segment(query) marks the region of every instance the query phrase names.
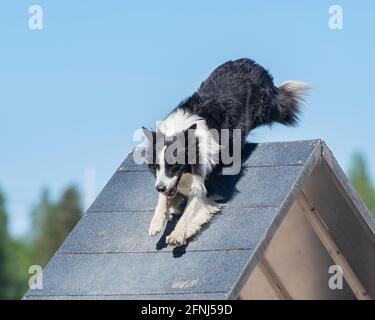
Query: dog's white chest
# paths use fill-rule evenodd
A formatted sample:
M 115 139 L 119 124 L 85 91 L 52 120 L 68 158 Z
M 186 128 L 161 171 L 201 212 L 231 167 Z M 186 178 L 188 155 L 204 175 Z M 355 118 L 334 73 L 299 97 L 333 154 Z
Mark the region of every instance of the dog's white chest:
M 180 180 L 178 187 L 178 192 L 186 196 L 188 196 L 190 192 L 192 181 L 192 175 L 189 173 L 185 174 L 183 174 Z

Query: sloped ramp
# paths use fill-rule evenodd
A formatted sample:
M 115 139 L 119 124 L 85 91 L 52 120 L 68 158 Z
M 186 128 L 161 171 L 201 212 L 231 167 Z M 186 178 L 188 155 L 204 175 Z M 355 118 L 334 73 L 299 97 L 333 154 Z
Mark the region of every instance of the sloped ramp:
M 375 260 L 374 221 L 343 175 L 334 159 L 321 140 L 306 141 L 253 144 L 246 145 L 247 157 L 242 175 L 232 178 L 231 190 L 227 189 L 225 180 L 221 194 L 225 207 L 197 237 L 181 248 L 173 248 L 165 244 L 165 238 L 171 231 L 176 221 L 169 222 L 164 233 L 155 237 L 149 237 L 147 231 L 158 197 L 154 187 L 154 178 L 145 165 L 133 164 L 131 155 L 123 162 L 103 190 L 43 271 L 43 289 L 29 290 L 24 298 L 29 299 L 198 299 L 285 298 L 361 298 L 353 292 L 357 289 L 364 291 L 365 297 L 375 296 Z M 344 253 L 348 242 L 341 237 L 349 228 L 357 228 L 351 234 L 361 249 L 354 254 L 349 247 L 345 261 L 349 261 L 355 278 L 338 296 L 326 290 L 316 290 L 308 296 L 299 296 L 299 291 L 293 287 L 288 288 L 288 280 L 279 281 L 277 258 L 273 265 L 264 268 L 266 250 L 285 216 L 290 210 L 322 161 L 335 173 L 336 181 L 340 188 L 339 194 L 345 194 L 356 222 L 348 226 L 346 221 L 334 220 L 343 224 L 335 229 L 336 234 L 330 235 Z M 305 192 L 313 197 L 319 197 L 315 186 L 310 193 L 307 186 Z M 267 280 L 271 289 L 265 287 Z M 361 264 L 366 260 L 366 268 Z M 297 262 L 300 269 L 304 266 Z

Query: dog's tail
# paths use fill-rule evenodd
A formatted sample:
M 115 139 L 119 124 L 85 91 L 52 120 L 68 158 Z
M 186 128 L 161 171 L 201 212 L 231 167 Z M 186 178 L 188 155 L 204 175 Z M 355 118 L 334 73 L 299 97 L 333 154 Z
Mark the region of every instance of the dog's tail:
M 304 96 L 307 90 L 312 87 L 308 84 L 303 82 L 297 81 L 286 81 L 278 88 L 278 92 L 275 99 L 276 105 L 276 116 L 274 120 L 284 125 L 290 126 L 294 126 L 298 124 L 299 120 L 299 116 L 301 113 L 301 105 L 304 100 Z

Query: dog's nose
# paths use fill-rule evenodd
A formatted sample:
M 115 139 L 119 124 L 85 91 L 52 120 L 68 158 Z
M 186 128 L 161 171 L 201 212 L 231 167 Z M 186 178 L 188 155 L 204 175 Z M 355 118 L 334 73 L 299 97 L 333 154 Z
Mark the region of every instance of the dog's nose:
M 165 192 L 166 190 L 166 186 L 164 185 L 159 184 L 157 185 L 156 186 L 156 190 L 159 192 Z

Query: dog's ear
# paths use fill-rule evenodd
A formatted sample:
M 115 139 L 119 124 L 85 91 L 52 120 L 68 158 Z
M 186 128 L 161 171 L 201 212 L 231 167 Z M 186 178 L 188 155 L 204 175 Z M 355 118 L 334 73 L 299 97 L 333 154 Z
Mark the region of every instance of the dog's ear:
M 197 127 L 197 123 L 194 123 L 194 124 L 190 126 L 187 130 L 195 130 Z
M 153 144 L 156 143 L 156 132 L 148 129 L 144 127 L 142 127 L 143 132 L 145 136 L 149 143 Z

